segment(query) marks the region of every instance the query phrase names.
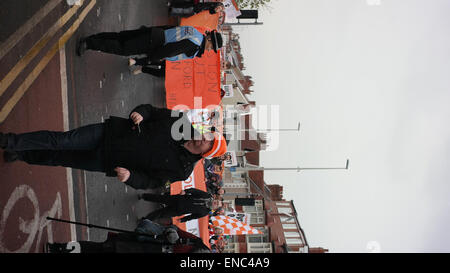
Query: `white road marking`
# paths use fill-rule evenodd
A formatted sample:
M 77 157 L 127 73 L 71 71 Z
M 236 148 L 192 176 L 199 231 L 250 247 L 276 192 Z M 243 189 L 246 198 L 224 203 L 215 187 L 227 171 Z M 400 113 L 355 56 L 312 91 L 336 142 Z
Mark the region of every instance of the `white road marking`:
M 68 95 L 67 80 L 66 63 L 65 46 L 63 46 L 60 51 L 60 69 L 61 83 L 62 101 L 63 123 L 63 130 L 68 132 L 69 128 L 68 107 Z M 73 192 L 73 185 L 72 168 L 66 168 L 67 185 L 69 212 L 70 221 L 75 221 L 74 201 Z M 71 241 L 77 241 L 76 236 L 76 229 L 75 225 L 70 225 L 71 237 Z
M 88 203 L 87 192 L 86 188 L 87 190 L 86 180 L 87 182 L 86 175 L 86 171 L 83 171 L 84 179 L 84 190 L 85 188 L 84 195 L 85 203 L 86 217 L 86 221 L 89 222 Z M 87 239 L 89 242 L 90 238 L 90 229 L 88 228 L 86 229 L 87 235 Z
M 62 207 L 61 196 L 59 192 L 56 195 L 56 199 L 50 210 L 45 212 L 40 215 L 39 203 L 35 192 L 29 185 L 20 185 L 14 189 L 3 209 L 0 224 L 0 253 L 9 253 L 13 252 L 18 253 L 30 252 L 32 245 L 33 245 L 37 234 L 37 241 L 35 245 L 35 252 L 38 252 L 39 250 L 44 228 L 47 228 L 47 238 L 49 242 L 53 242 L 53 235 L 51 221 L 47 220 L 47 217 L 60 218 L 62 215 Z M 32 220 L 26 221 L 23 218 L 19 217 L 19 225 L 18 229 L 25 234 L 28 234 L 26 241 L 21 245 L 19 249 L 9 250 L 3 241 L 4 237 L 4 233 L 9 216 L 18 201 L 23 198 L 25 198 L 29 200 L 33 206 L 33 212 L 34 216 Z
M 51 0 L 35 14 L 24 24 L 13 34 L 3 43 L 0 46 L 0 59 L 4 57 L 24 36 L 28 34 L 28 32 L 32 29 L 56 7 L 62 0 Z

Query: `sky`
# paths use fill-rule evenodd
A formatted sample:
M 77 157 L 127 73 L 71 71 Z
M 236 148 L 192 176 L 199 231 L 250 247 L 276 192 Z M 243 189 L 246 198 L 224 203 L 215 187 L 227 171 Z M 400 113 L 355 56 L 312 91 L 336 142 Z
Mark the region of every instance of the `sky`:
M 239 35 L 246 69 L 243 73 L 253 77 L 254 82 L 252 99 L 260 106 L 279 105 L 279 121 L 271 121 L 280 128 L 294 128 L 301 122 L 301 132 L 280 132 L 277 150 L 261 152 L 261 165 L 265 167 L 341 167 L 350 158 L 350 169 L 333 171 L 265 171 L 265 183 L 284 185 L 284 199 L 294 201 L 300 223 L 305 232 L 310 247 L 323 247 L 335 252 L 450 252 L 450 198 L 450 106 L 450 16 L 450 0 L 271 0 L 270 9 L 260 10 L 259 21 L 264 25 L 233 27 Z M 257 119 L 261 124 L 255 127 L 265 128 L 265 117 L 260 115 Z M 277 136 L 272 136 L 275 145 Z

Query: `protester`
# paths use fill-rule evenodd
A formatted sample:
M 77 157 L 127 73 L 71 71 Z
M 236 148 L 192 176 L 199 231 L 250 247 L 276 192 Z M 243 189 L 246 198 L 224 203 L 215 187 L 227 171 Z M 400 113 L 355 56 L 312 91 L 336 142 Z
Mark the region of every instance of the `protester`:
M 159 108 L 147 104 L 136 107 L 132 112 L 129 119 L 112 116 L 103 123 L 95 124 L 82 127 L 66 132 L 39 131 L 30 133 L 16 134 L 12 133 L 6 134 L 0 133 L 0 148 L 5 149 L 4 156 L 5 162 L 12 162 L 18 160 L 24 161 L 30 164 L 71 167 L 91 171 L 104 172 L 108 176 L 116 176 L 122 182 L 136 189 L 156 188 L 164 185 L 167 181 L 172 182 L 186 180 L 192 172 L 197 161 L 203 157 L 208 158 L 219 156 L 226 152 L 226 142 L 223 136 L 217 132 L 204 134 L 197 132 L 182 112 Z
M 109 233 L 106 241 L 102 242 L 81 241 L 75 243 L 80 245 L 79 252 L 84 253 L 208 253 L 211 251 L 204 244 L 201 239 L 194 235 L 180 229 L 173 225 L 167 226 L 162 226 L 147 219 L 143 219 L 135 230 L 135 234 L 123 233 Z M 72 244 L 66 243 L 47 243 L 46 248 L 46 252 L 51 253 L 69 253 L 74 251 Z
M 141 195 L 140 198 L 146 201 L 162 203 L 167 206 L 152 212 L 145 217 L 148 219 L 153 220 L 161 218 L 169 218 L 189 214 L 180 219 L 180 222 L 185 222 L 193 219 L 197 219 L 206 216 L 212 210 L 216 209 L 222 205 L 221 201 L 213 200 L 212 195 L 208 193 L 195 188 L 191 188 L 182 191 L 180 194 L 174 195 L 163 195 L 146 193 Z
M 80 57 L 87 50 L 95 50 L 107 53 L 124 56 L 128 56 L 145 54 L 148 58 L 149 64 L 156 63 L 160 63 L 165 60 L 176 61 L 197 57 L 201 57 L 205 51 L 213 50 L 217 53 L 218 49 L 222 47 L 223 41 L 221 34 L 216 31 L 206 32 L 205 35 L 192 26 L 179 26 L 177 27 L 166 26 L 162 27 L 142 27 L 136 30 L 130 30 L 118 32 L 109 32 L 99 33 L 79 40 L 77 47 L 77 53 Z

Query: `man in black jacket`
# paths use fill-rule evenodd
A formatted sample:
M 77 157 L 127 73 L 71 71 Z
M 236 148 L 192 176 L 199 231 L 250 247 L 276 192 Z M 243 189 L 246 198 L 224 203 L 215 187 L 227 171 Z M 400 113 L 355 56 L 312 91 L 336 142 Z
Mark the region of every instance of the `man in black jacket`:
M 185 222 L 193 219 L 197 219 L 208 215 L 210 211 L 221 207 L 221 201 L 213 199 L 212 195 L 206 192 L 193 188 L 182 190 L 181 194 L 175 195 L 143 194 L 139 197 L 147 201 L 161 203 L 166 205 L 166 207 L 160 209 L 152 212 L 146 216 L 147 219 L 154 220 L 160 218 L 169 218 L 189 214 L 191 214 L 180 219 L 180 222 Z
M 174 182 L 187 179 L 192 172 L 197 161 L 204 157 L 211 157 L 219 156 L 226 151 L 226 143 L 222 135 L 215 133 L 201 134 L 193 128 L 190 122 L 182 112 L 159 108 L 147 104 L 136 107 L 132 112 L 129 119 L 111 116 L 105 123 L 95 124 L 82 127 L 66 132 L 58 132 L 42 131 L 20 134 L 0 134 L 0 148 L 5 149 L 4 156 L 5 162 L 21 160 L 31 164 L 69 167 L 91 171 L 104 172 L 108 176 L 117 176 L 119 180 L 136 189 L 156 188 L 164 185 L 167 181 Z

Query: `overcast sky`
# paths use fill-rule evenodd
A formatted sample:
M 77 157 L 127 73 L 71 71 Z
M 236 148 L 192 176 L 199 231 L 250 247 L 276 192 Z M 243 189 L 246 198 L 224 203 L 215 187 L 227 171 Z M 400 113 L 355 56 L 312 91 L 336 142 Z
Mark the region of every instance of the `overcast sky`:
M 367 252 L 371 250 L 386 252 L 449 252 L 450 248 L 450 197 L 450 90 L 450 15 L 450 0 L 272 0 L 271 11 L 260 11 L 260 21 L 265 23 L 261 26 L 235 27 L 240 39 L 246 67 L 245 74 L 252 76 L 255 82 L 253 99 L 260 105 L 280 105 L 280 128 L 293 128 L 299 120 L 303 126 L 300 133 L 281 133 L 278 150 L 261 153 L 262 165 L 266 167 L 344 167 L 346 158 L 350 158 L 350 171 L 265 172 L 265 182 L 284 185 L 285 199 L 294 200 L 301 225 L 306 233 L 309 245 L 329 248 L 331 252 Z

